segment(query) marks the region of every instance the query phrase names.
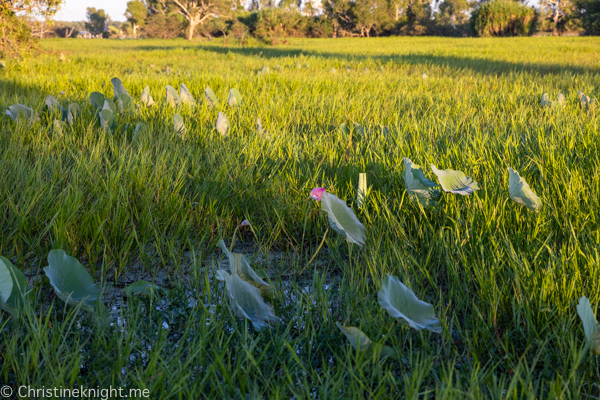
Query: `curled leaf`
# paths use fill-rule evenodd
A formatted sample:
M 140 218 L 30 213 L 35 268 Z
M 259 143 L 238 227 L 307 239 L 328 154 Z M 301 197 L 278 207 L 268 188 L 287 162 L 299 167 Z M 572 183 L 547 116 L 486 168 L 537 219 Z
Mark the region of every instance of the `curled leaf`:
M 321 196 L 321 206 L 323 211 L 327 212 L 330 224 L 333 229 L 344 236 L 350 243 L 354 243 L 360 246 L 364 245 L 366 238 L 365 227 L 358 219 L 352 210 L 346 205 L 344 201 L 340 199 L 336 196 L 325 191 Z
M 32 109 L 20 104 L 16 104 L 9 106 L 9 110 L 5 113 L 10 116 L 14 121 L 24 121 L 28 123 L 32 123 L 39 120 L 37 113 Z
M 250 265 L 249 261 L 243 254 L 230 252 L 225 245 L 224 241 L 220 240 L 217 245 L 223 252 L 228 257 L 231 271 L 232 274 L 237 274 L 240 278 L 258 288 L 264 294 L 272 294 L 272 287 L 259 277 Z
M 419 331 L 423 329 L 427 329 L 433 332 L 441 333 L 442 329 L 439 320 L 435 317 L 434 310 L 432 305 L 418 299 L 416 295 L 407 287 L 399 281 L 397 277 L 388 275 L 382 280 L 382 287 L 378 293 L 378 302 L 382 308 L 386 309 L 391 316 L 397 319 L 402 323 L 411 327 Z
M 367 357 L 370 357 L 375 351 L 375 353 L 379 352 L 383 358 L 388 357 L 396 358 L 394 350 L 391 347 L 378 344 L 372 342 L 367 335 L 355 327 L 347 327 L 343 326 L 337 321 L 336 325 L 347 338 L 354 349 L 360 352 L 365 352 Z
M 438 170 L 432 163 L 431 168 L 438 178 L 440 184 L 445 192 L 448 192 L 463 195 L 469 195 L 480 189 L 478 183 L 471 178 L 466 176 L 462 171 L 456 171 L 451 169 L 443 170 Z
M 565 107 L 566 104 L 566 100 L 565 96 L 561 93 L 560 92 L 557 98 L 557 102 L 559 106 L 564 107 Z
M 228 105 L 231 107 L 237 106 L 241 106 L 242 102 L 242 98 L 240 93 L 238 90 L 234 88 L 235 89 L 230 89 L 228 101 Z
M 541 102 L 541 106 L 543 107 L 547 107 L 551 105 L 551 102 L 547 93 L 545 93 L 542 95 Z
M 27 280 L 21 271 L 14 267 L 12 263 L 7 258 L 0 256 L 0 307 L 13 315 L 13 316 L 17 317 L 20 313 L 25 305 L 30 302 L 30 298 L 28 289 Z
M 359 173 L 359 180 L 357 192 L 357 205 L 360 209 L 364 204 L 366 199 L 367 193 L 367 178 L 366 173 Z
M 152 106 L 156 104 L 150 94 L 149 90 L 149 86 L 146 86 L 143 91 L 140 98 L 141 103 L 145 105 L 146 106 Z
M 600 327 L 594 315 L 589 299 L 584 296 L 579 299 L 579 303 L 577 306 L 577 313 L 582 321 L 587 342 L 589 343 L 591 349 L 594 354 L 600 355 Z
M 205 99 L 208 106 L 212 107 L 216 106 L 216 105 L 218 101 L 216 96 L 211 88 L 207 86 L 204 91 L 205 95 Z
M 180 114 L 176 113 L 173 118 L 174 124 L 174 129 L 175 133 L 177 133 L 183 136 L 187 133 L 187 129 L 184 123 L 183 119 Z
M 421 167 L 415 164 L 408 158 L 404 157 L 403 161 L 405 168 L 402 174 L 405 184 L 405 186 L 410 198 L 419 202 L 424 206 L 428 205 L 434 200 L 439 197 L 440 193 L 438 184 L 426 178 L 423 173 Z
M 509 196 L 512 200 L 521 205 L 524 206 L 533 211 L 538 211 L 538 208 L 541 207 L 542 203 L 541 199 L 533 191 L 524 179 L 518 173 L 518 172 L 509 167 L 508 169 L 509 173 Z
M 260 118 L 257 118 L 257 134 L 266 138 L 266 139 L 270 139 L 270 136 L 266 130 L 262 126 Z
M 111 108 L 107 100 L 105 100 L 104 106 L 98 114 L 100 124 L 103 130 L 114 129 L 116 125 L 116 121 L 115 112 Z
M 227 118 L 224 113 L 220 112 L 219 111 L 218 117 L 216 123 L 216 129 L 219 134 L 224 137 L 228 136 L 229 128 L 229 122 Z
M 129 93 L 124 86 L 119 78 L 115 77 L 111 79 L 112 86 L 113 84 L 114 97 L 118 99 L 119 98 L 123 95 L 125 95 L 129 97 L 131 97 Z
M 81 115 L 81 110 L 78 104 L 74 103 L 71 103 L 68 108 L 67 121 L 70 125 L 71 124 Z
M 93 312 L 97 311 L 100 304 L 100 300 L 101 292 L 99 287 L 94 283 L 92 278 L 84 267 L 80 264 L 78 260 L 69 256 L 62 250 L 52 250 L 48 255 L 48 266 L 43 269 L 50 282 L 56 294 L 62 301 L 75 306 L 81 304 L 81 308 L 87 311 Z
M 195 104 L 195 100 L 194 98 L 185 84 L 181 83 L 180 86 L 180 98 L 182 103 L 186 104 L 191 105 Z
M 279 322 L 280 320 L 274 313 L 273 308 L 269 305 L 265 303 L 258 288 L 243 280 L 235 272 L 231 275 L 223 270 L 218 270 L 216 275 L 217 279 L 225 282 L 229 294 L 230 304 L 234 313 L 238 316 L 250 320 L 255 330 L 259 331 L 269 326 L 270 322 Z
M 174 107 L 178 106 L 181 102 L 181 100 L 175 89 L 172 86 L 168 85 L 165 87 L 166 93 L 166 100 L 167 104 L 173 107 Z

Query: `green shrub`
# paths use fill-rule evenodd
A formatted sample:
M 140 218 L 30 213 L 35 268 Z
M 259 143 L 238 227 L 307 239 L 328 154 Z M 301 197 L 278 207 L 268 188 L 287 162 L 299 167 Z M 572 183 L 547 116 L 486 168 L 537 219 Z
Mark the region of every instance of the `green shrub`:
M 31 35 L 31 30 L 23 20 L 15 15 L 6 5 L 0 4 L 0 58 L 17 58 L 31 52 L 35 47 L 36 41 Z
M 591 35 L 600 35 L 600 1 L 596 0 L 580 0 L 577 4 L 581 17 L 582 25 L 584 30 L 586 34 Z
M 484 37 L 493 36 L 521 36 L 530 34 L 534 25 L 536 17 L 536 13 L 534 9 L 515 1 L 499 0 L 493 0 L 483 4 L 473 12 L 470 20 L 472 28 L 476 35 Z

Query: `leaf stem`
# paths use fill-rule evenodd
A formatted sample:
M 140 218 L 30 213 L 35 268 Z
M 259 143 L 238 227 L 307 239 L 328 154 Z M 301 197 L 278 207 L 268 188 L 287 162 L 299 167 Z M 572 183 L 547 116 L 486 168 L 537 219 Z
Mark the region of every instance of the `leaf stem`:
M 300 272 L 299 275 L 303 273 L 315 258 L 319 252 L 323 245 L 325 241 L 329 228 L 325 231 L 322 241 L 316 251 L 313 255 L 312 257 L 305 266 Z

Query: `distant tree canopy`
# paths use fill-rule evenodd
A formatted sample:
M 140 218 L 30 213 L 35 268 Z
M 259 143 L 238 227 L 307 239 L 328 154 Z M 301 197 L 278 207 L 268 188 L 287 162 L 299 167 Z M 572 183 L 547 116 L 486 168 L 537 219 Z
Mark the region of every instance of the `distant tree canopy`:
M 539 0 L 537 8 L 533 8 L 524 0 L 254 0 L 248 2 L 241 0 L 129 0 L 125 11 L 126 23 L 113 22 L 103 9 L 88 8 L 87 19 L 84 26 L 79 23 L 58 23 L 54 25 L 53 33 L 60 37 L 74 37 L 84 28 L 97 37 L 140 37 L 167 38 L 184 37 L 190 40 L 195 37 L 235 39 L 243 43 L 252 38 L 271 44 L 284 43 L 287 37 L 358 37 L 405 35 L 472 36 L 505 36 L 528 35 L 537 33 L 559 35 L 566 33 L 600 35 L 600 0 Z M 0 55 L 24 51 L 34 45 L 31 28 L 42 38 L 48 27 L 36 28 L 29 17 L 48 19 L 56 12 L 63 0 L 0 0 L 0 27 L 2 31 Z
M 137 37 L 137 32 L 141 26 L 145 25 L 146 18 L 148 17 L 149 11 L 147 7 L 143 2 L 139 0 L 133 1 L 128 1 L 125 15 L 128 22 L 132 25 L 133 33 L 134 37 Z
M 108 38 L 108 25 L 110 18 L 104 10 L 92 8 L 87 8 L 87 15 L 88 21 L 85 25 L 87 30 L 94 35 L 102 35 Z

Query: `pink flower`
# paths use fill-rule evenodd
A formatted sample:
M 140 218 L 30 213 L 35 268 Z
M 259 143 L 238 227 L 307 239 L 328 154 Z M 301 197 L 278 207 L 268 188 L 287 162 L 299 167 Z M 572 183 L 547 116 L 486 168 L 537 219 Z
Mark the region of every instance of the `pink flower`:
M 314 200 L 317 201 L 321 201 L 322 196 L 326 191 L 326 189 L 321 187 L 316 187 L 318 188 L 314 188 L 310 193 L 309 197 Z

